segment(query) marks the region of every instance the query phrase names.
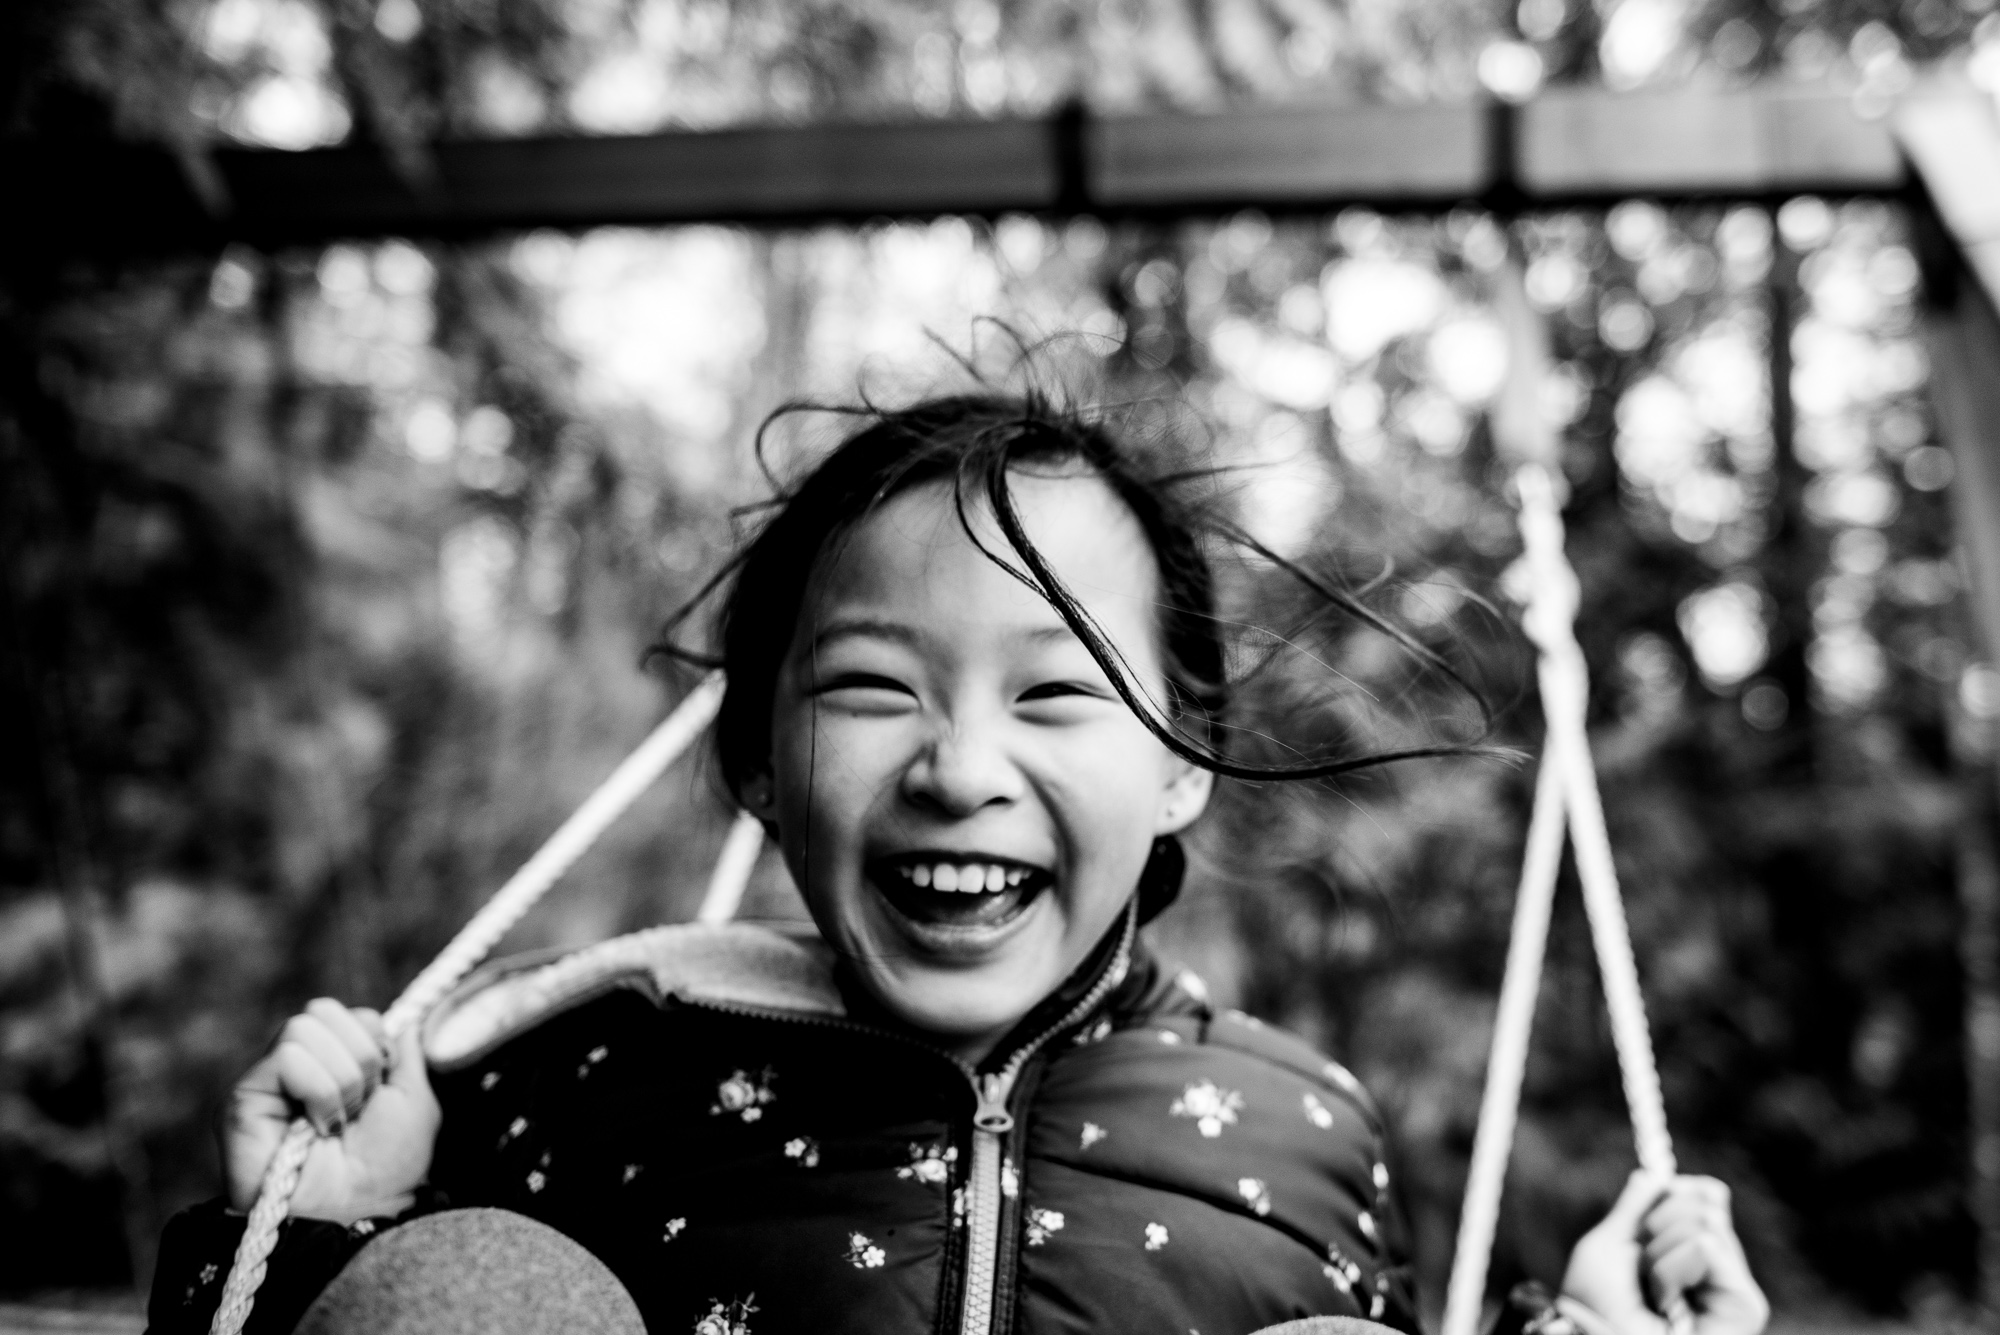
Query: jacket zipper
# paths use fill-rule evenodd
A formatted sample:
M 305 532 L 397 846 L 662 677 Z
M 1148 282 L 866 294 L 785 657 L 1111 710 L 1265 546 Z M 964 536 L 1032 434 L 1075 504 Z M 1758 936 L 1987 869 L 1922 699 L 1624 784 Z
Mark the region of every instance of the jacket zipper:
M 1001 1257 L 1000 1239 L 1005 1200 L 1019 1191 L 1008 1189 L 1005 1148 L 1015 1123 L 1008 1104 L 1023 1066 L 1047 1041 L 1089 1014 L 1125 978 L 1136 924 L 1128 912 L 1121 942 L 1112 962 L 1089 992 L 1061 1019 L 1015 1051 L 1000 1071 L 975 1078 L 976 1105 L 966 1216 L 968 1232 L 966 1276 L 959 1335 L 991 1335 Z
M 1015 1122 L 1006 1105 L 1019 1070 L 1012 1061 L 1000 1072 L 984 1076 L 976 1085 L 978 1105 L 973 1121 L 972 1154 L 966 1189 L 969 1194 L 966 1216 L 968 1235 L 965 1285 L 960 1327 L 961 1335 L 990 1335 L 999 1260 L 999 1243 L 1003 1193 L 1004 1147 Z
M 1089 1014 L 1127 975 L 1136 927 L 1136 913 L 1128 910 L 1118 950 L 1097 983 L 1065 1015 L 1015 1051 L 1000 1071 L 981 1076 L 957 1057 L 924 1041 L 839 1017 L 691 999 L 683 1003 L 708 1010 L 852 1031 L 900 1041 L 948 1060 L 966 1075 L 976 1099 L 971 1162 L 966 1184 L 967 1263 L 959 1335 L 991 1335 L 996 1300 L 1004 1203 L 1007 1197 L 1005 1145 L 1016 1123 L 1007 1106 L 1023 1067 L 1042 1046 Z

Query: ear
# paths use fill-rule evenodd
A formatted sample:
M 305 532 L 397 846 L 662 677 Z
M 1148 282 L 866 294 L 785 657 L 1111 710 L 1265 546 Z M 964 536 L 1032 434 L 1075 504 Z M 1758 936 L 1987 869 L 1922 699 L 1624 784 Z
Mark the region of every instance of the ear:
M 1174 768 L 1162 789 L 1155 831 L 1156 837 L 1178 833 L 1193 823 L 1204 811 L 1213 790 L 1214 775 L 1209 771 L 1176 758 Z
M 767 768 L 746 776 L 737 795 L 744 809 L 768 825 L 774 820 L 776 804 L 775 799 L 775 786 L 772 774 Z

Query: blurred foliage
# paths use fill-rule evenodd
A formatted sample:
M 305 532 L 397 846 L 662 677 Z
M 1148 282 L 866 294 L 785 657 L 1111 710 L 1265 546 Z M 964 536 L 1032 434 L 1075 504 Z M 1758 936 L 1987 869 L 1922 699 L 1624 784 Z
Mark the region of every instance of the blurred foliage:
M 725 554 L 764 484 L 747 444 L 762 414 L 791 394 L 917 393 L 949 376 L 927 330 L 959 344 L 981 314 L 1090 336 L 1096 378 L 1143 421 L 1203 435 L 1236 473 L 1239 512 L 1271 546 L 1354 582 L 1395 564 L 1378 605 L 1482 682 L 1509 743 L 1537 739 L 1528 653 L 1511 627 L 1515 538 L 1505 470 L 1482 419 L 1505 357 L 1489 300 L 1506 233 L 1480 213 L 1397 220 L 1354 209 L 1333 219 L 1227 218 L 1145 226 L 1013 218 L 753 235 L 722 228 L 539 234 L 444 249 L 396 241 L 66 270 L 9 256 L 0 315 L 0 564 L 7 615 L 0 678 L 14 745 L 0 767 L 0 1291 L 117 1283 L 142 1270 L 161 1215 L 215 1189 L 208 1127 L 221 1094 L 285 1012 L 319 991 L 380 1004 L 623 753 L 673 694 L 636 669 L 654 626 Z M 1943 494 L 1951 470 L 1928 419 L 1907 222 L 1890 206 L 1799 199 L 1778 208 L 1625 206 L 1521 219 L 1529 295 L 1549 320 L 1557 363 L 1541 399 L 1564 435 L 1598 755 L 1678 1143 L 1689 1166 L 1729 1177 L 1759 1270 L 1795 1313 L 1846 1303 L 1947 1321 L 1971 1278 L 1953 849 L 2000 685 L 1968 646 Z M 434 135 L 628 130 L 840 115 L 967 115 L 1293 98 L 1452 98 L 1555 81 L 1830 79 L 1869 105 L 1908 84 L 1917 61 L 1994 64 L 2000 28 L 1983 3 L 1469 0 L 1113 0 L 1098 4 L 195 0 L 23 0 L 0 18 L 8 133 L 161 138 L 199 167 L 205 144 L 377 141 L 414 175 Z M 1471 1135 L 1529 798 L 1526 771 L 1494 763 L 1424 763 L 1320 788 L 1229 788 L 1200 837 L 1187 899 L 1156 930 L 1225 997 L 1311 1035 L 1360 1069 L 1396 1122 L 1429 1291 L 1440 1287 Z M 1631 1155 L 1586 932 L 1570 892 L 1555 922 L 1497 1277 L 1555 1276 L 1570 1240 L 1620 1181 Z M 517 936 L 517 944 L 576 942 L 690 912 L 727 817 L 708 777 L 690 766 L 660 786 Z M 1248 728 L 1374 746 L 1402 719 L 1463 712 L 1374 631 L 1318 624 L 1297 640 L 1392 710 L 1287 656 L 1245 695 Z M 1256 567 L 1230 577 L 1247 617 L 1291 629 L 1300 606 Z M 763 867 L 751 911 L 797 913 L 780 868 Z M 812 424 L 773 443 L 782 470 L 823 440 Z M 1772 374 L 1787 377 L 1793 414 L 1773 420 Z

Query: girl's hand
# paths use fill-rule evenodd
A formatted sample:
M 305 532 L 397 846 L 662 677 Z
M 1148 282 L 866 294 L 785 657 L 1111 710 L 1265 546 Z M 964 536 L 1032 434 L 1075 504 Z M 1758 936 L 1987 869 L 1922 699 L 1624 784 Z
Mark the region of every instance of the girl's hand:
M 1696 1335 L 1759 1335 L 1769 1318 L 1769 1304 L 1752 1276 L 1731 1220 L 1728 1187 L 1712 1177 L 1678 1176 L 1668 1182 L 1636 1172 L 1606 1218 L 1581 1239 L 1572 1252 L 1563 1283 L 1563 1296 L 1590 1309 L 1616 1335 L 1667 1335 L 1668 1324 L 1660 1314 L 1676 1296 L 1684 1299 L 1692 1313 Z
M 395 1214 L 408 1207 L 428 1171 L 441 1113 L 428 1081 L 418 1035 L 412 1030 L 392 1054 L 379 1014 L 321 997 L 287 1022 L 273 1050 L 246 1074 L 232 1094 L 221 1135 L 230 1206 L 245 1211 L 254 1203 L 262 1177 L 292 1119 L 302 1111 L 322 1134 L 309 1151 L 290 1213 L 348 1223 L 374 1215 Z

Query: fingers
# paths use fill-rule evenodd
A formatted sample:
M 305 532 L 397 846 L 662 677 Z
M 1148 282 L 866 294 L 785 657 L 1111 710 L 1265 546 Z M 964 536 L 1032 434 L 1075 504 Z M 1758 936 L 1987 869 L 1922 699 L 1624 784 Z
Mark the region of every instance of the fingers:
M 343 1126 L 345 1101 L 339 1081 L 312 1050 L 303 1044 L 289 1040 L 281 1041 L 272 1058 L 281 1089 L 289 1101 L 299 1106 L 321 1135 L 334 1135 Z
M 1730 1192 L 1725 1183 L 1710 1177 L 1680 1175 L 1671 1180 L 1645 1215 L 1644 1225 L 1648 1231 L 1658 1231 L 1679 1220 L 1703 1220 L 1725 1227 L 1730 1217 Z
M 1664 1251 L 1656 1260 L 1649 1258 L 1649 1270 L 1658 1291 L 1664 1294 L 1682 1294 L 1690 1292 L 1701 1286 L 1713 1268 L 1716 1260 L 1713 1237 L 1704 1233 L 1697 1233 Z
M 1754 1278 L 1732 1223 L 1729 1188 L 1713 1178 L 1677 1177 L 1644 1216 L 1641 1242 L 1648 1288 L 1663 1304 L 1677 1295 L 1686 1295 L 1702 1315 L 1703 1328 L 1724 1335 L 1754 1335 L 1768 1318 L 1768 1305 Z
M 371 1010 L 347 1007 L 329 998 L 319 998 L 307 1004 L 306 1013 L 320 1019 L 341 1042 L 352 1056 L 365 1067 L 373 1062 L 378 1071 L 387 1067 L 390 1052 L 379 1015 Z
M 361 1111 L 388 1068 L 389 1056 L 380 1031 L 380 1020 L 370 1012 L 355 1012 L 326 997 L 314 1001 L 285 1025 L 272 1060 L 280 1091 L 300 1105 L 322 1134 L 336 1134 Z
M 1659 1200 L 1648 1210 L 1642 1223 L 1641 1232 L 1647 1263 L 1652 1264 L 1692 1238 L 1706 1235 L 1729 1241 L 1733 1245 L 1735 1240 L 1728 1187 L 1714 1178 L 1683 1176 L 1674 1179 Z
M 1642 1169 L 1632 1173 L 1618 1198 L 1599 1227 L 1615 1232 L 1619 1237 L 1636 1239 L 1648 1214 L 1671 1188 L 1669 1184 Z

